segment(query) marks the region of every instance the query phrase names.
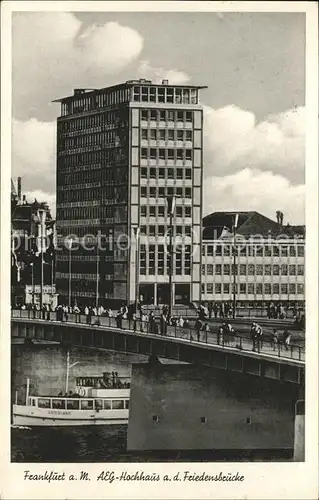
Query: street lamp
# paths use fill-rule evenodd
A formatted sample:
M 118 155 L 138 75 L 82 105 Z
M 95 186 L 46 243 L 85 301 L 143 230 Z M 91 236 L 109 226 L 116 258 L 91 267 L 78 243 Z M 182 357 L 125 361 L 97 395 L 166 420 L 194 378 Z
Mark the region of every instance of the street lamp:
M 233 228 L 234 243 L 233 246 L 233 318 L 235 318 L 236 314 L 236 232 L 238 224 L 238 219 L 239 215 L 235 213 L 235 218 Z
M 171 316 L 172 311 L 174 302 L 173 295 L 173 270 L 174 266 L 173 251 L 173 219 L 175 208 L 175 196 L 171 195 L 166 197 L 167 207 L 168 205 L 169 221 L 169 260 L 168 258 L 169 264 L 169 315 Z
M 140 228 L 138 225 L 137 227 L 133 227 L 135 239 L 136 246 L 135 253 L 135 314 L 137 315 L 138 304 L 139 292 L 139 244 Z

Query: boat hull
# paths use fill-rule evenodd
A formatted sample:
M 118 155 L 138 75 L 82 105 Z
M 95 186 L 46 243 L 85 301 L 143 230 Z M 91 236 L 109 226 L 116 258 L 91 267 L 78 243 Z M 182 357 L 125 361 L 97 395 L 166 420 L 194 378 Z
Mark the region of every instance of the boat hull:
M 13 426 L 26 426 L 30 427 L 35 426 L 72 426 L 112 425 L 128 424 L 128 416 L 129 410 L 101 410 L 97 411 L 91 410 L 58 410 L 39 408 L 15 404 L 13 407 Z

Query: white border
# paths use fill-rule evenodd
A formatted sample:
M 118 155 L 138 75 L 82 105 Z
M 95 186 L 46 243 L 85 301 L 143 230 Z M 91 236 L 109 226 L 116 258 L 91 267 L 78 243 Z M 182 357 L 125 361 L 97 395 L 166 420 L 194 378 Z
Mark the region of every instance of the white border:
M 67 498 L 88 499 L 94 498 L 130 499 L 170 498 L 267 499 L 314 499 L 318 498 L 317 482 L 318 472 L 318 310 L 318 220 L 317 212 L 318 202 L 318 152 L 317 148 L 318 130 L 317 116 L 318 106 L 318 47 L 317 4 L 309 2 L 152 2 L 94 2 L 8 1 L 1 4 L 2 61 L 1 82 L 1 126 L 1 302 L 1 383 L 0 388 L 2 416 L 1 427 L 0 499 L 63 499 Z M 10 382 L 10 311 L 9 307 L 10 293 L 9 279 L 10 261 L 10 191 L 11 137 L 11 11 L 114 11 L 118 12 L 133 11 L 190 11 L 203 12 L 207 11 L 238 12 L 305 12 L 307 17 L 307 57 L 306 112 L 307 120 L 306 163 L 306 212 L 307 234 L 306 257 L 307 329 L 306 417 L 306 463 L 231 463 L 157 464 L 150 463 L 140 464 L 87 464 L 10 464 Z M 213 473 L 238 471 L 246 476 L 243 483 L 122 483 L 84 482 L 70 483 L 66 482 L 55 484 L 24 482 L 22 478 L 25 469 L 40 473 L 45 470 L 66 471 L 70 473 L 85 470 L 93 475 L 104 469 L 169 473 L 186 470 Z

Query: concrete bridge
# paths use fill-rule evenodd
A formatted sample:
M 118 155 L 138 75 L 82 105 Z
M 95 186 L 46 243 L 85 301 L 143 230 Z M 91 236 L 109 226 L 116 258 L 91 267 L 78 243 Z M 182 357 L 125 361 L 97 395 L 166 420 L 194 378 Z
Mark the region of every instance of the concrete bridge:
M 253 343 L 251 339 L 237 336 L 220 339 L 215 332 L 198 332 L 190 328 L 168 327 L 164 335 L 154 333 L 148 322 L 123 320 L 121 326 L 117 323 L 115 318 L 101 317 L 95 317 L 89 318 L 83 315 L 69 315 L 68 321 L 57 321 L 55 313 L 45 313 L 44 320 L 41 311 L 12 310 L 11 329 L 11 335 L 12 339 L 16 338 L 41 341 L 54 342 L 70 345 L 93 347 L 122 352 L 155 356 L 232 372 L 238 372 L 258 377 L 296 384 L 303 390 L 305 375 L 305 351 L 303 347 L 291 345 L 288 349 L 281 345 L 275 345 L 266 340 L 262 343 Z

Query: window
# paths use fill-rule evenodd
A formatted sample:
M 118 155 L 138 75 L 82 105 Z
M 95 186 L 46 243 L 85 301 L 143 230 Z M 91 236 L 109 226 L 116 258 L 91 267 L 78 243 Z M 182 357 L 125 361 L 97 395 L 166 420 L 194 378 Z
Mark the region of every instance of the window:
M 201 267 L 201 274 L 204 276 L 206 272 L 205 270 L 206 266 L 203 264 Z
M 158 217 L 164 217 L 165 215 L 165 206 L 158 206 Z
M 254 283 L 248 283 L 248 294 L 254 294 Z
M 93 409 L 93 400 L 81 400 L 80 402 L 81 406 L 81 409 L 84 410 L 89 410 Z
M 223 293 L 225 294 L 229 294 L 230 292 L 230 284 L 228 283 L 224 283 L 223 286 Z
M 46 398 L 39 398 L 38 401 L 38 407 L 41 408 L 50 408 L 50 399 Z
M 256 256 L 263 256 L 263 247 L 258 245 L 257 247 L 256 245 Z
M 217 256 L 221 256 L 222 254 L 222 247 L 221 245 L 217 245 L 216 247 L 216 251 L 215 255 Z
M 186 170 L 185 168 L 185 179 L 190 180 L 192 179 L 192 173 L 191 169 L 187 168 Z
M 304 275 L 304 265 L 297 265 L 297 275 L 302 276 L 300 275 Z
M 298 257 L 303 257 L 304 255 L 304 246 L 298 245 L 297 247 L 297 251 Z
M 157 120 L 157 111 L 153 109 L 151 110 L 150 111 L 150 120 L 155 121 Z
M 296 266 L 294 265 L 289 265 L 289 275 L 294 276 L 296 275 Z
M 185 150 L 185 159 L 188 160 L 192 160 L 192 150 Z
M 230 245 L 224 245 L 224 256 L 230 256 Z
M 64 409 L 65 407 L 65 400 L 59 399 L 52 399 L 52 408 L 57 409 Z
M 174 179 L 174 169 L 172 168 L 168 168 L 167 171 L 167 178 L 170 179 Z
M 262 295 L 263 292 L 262 287 L 262 283 L 256 283 L 256 295 Z
M 213 294 L 213 285 L 214 284 L 211 283 L 207 284 L 207 294 Z
M 178 169 L 180 168 L 176 169 L 176 178 L 180 180 L 184 179 L 183 178 L 183 169 Z
M 184 121 L 183 111 L 177 111 L 176 116 L 176 120 L 179 121 Z
M 292 245 L 289 247 L 289 250 L 290 256 L 296 256 L 296 247 Z
M 282 245 L 281 248 L 281 256 L 283 257 L 287 257 L 288 255 L 288 247 L 286 245 Z
M 156 140 L 156 131 L 157 133 L 156 129 L 150 129 L 149 131 L 149 135 L 151 140 Z
M 150 275 L 154 275 L 155 273 L 155 245 L 149 245 L 149 273 Z M 155 231 L 155 226 L 154 228 L 154 233 Z
M 79 400 L 67 400 L 66 403 L 66 408 L 69 409 L 74 410 L 78 410 L 79 408 Z
M 141 139 L 143 140 L 147 140 L 148 138 L 148 130 L 146 129 L 141 129 Z
M 104 400 L 103 402 L 103 406 L 104 410 L 111 410 L 111 400 Z
M 265 267 L 265 275 L 267 275 L 267 276 L 271 275 L 271 266 L 270 264 L 266 264 Z
M 252 264 L 248 264 L 248 275 L 254 275 L 255 273 L 255 266 Z
M 159 110 L 159 119 L 160 121 L 164 121 L 166 120 L 165 111 L 163 110 Z
M 165 149 L 160 148 L 159 151 L 159 158 L 161 159 L 165 159 Z
M 149 206 L 149 216 L 151 217 L 155 217 L 156 213 L 156 207 L 154 206 Z
M 281 283 L 280 290 L 281 288 L 281 294 L 287 294 L 288 292 L 288 285 L 285 283 Z
M 182 160 L 183 158 L 183 150 L 181 149 L 177 149 L 176 152 L 176 156 L 177 160 Z
M 141 177 L 143 178 L 147 178 L 147 169 L 146 167 L 142 167 L 141 170 Z
M 276 245 L 274 245 L 273 248 L 273 256 L 279 256 L 279 247 Z
M 263 275 L 263 265 L 259 264 L 257 264 L 256 267 L 256 274 L 259 275 Z
M 146 217 L 147 210 L 145 209 L 148 208 L 144 205 L 142 205 L 141 208 L 141 212 L 140 212 L 142 217 Z
M 213 264 L 207 264 L 207 275 L 213 275 Z
M 295 294 L 296 292 L 296 288 L 295 283 L 290 283 L 289 286 L 289 294 Z
M 212 256 L 214 255 L 213 251 L 214 253 L 214 246 L 212 245 L 207 245 L 207 256 Z
M 174 121 L 174 111 L 168 110 L 167 113 L 167 120 L 170 121 Z M 171 139 L 174 140 L 174 139 L 175 138 Z
M 244 264 L 240 264 L 239 268 L 240 270 L 240 275 L 246 275 L 247 273 L 247 266 Z
M 154 225 L 150 225 L 149 228 L 149 236 L 155 236 L 155 227 Z
M 168 131 L 168 140 L 170 141 L 174 141 L 174 130 L 170 129 Z
M 165 226 L 163 225 L 159 225 L 158 228 L 158 236 L 164 236 L 165 230 Z
M 267 295 L 271 295 L 271 284 L 269 283 L 265 283 L 264 286 L 264 293 Z
M 228 264 L 224 264 L 223 267 L 223 274 L 226 275 L 230 275 L 230 265 Z
M 156 159 L 156 149 L 154 148 L 150 148 L 149 152 L 151 153 L 149 155 L 150 159 Z
M 304 294 L 304 284 L 302 284 L 298 283 L 297 286 L 297 294 Z
M 165 188 L 163 187 L 159 187 L 158 192 L 158 196 L 161 197 L 165 197 Z
M 264 253 L 265 257 L 271 257 L 272 253 L 272 251 L 270 250 L 272 250 L 271 246 L 266 245 L 264 249 Z
M 141 148 L 141 157 L 144 159 L 148 158 L 147 157 L 147 150 L 148 152 L 147 148 Z
M 169 149 L 168 148 L 167 153 L 168 160 L 174 160 L 174 151 L 173 149 Z
M 172 88 L 167 88 L 167 103 L 173 103 L 174 99 L 174 89 Z
M 159 140 L 165 140 L 165 130 L 160 129 L 159 131 L 158 129 L 158 136 Z
M 191 217 L 191 207 L 184 207 L 185 213 L 185 217 Z
M 147 197 L 147 187 L 145 186 L 141 186 L 141 197 Z
M 188 122 L 192 122 L 192 116 L 193 116 L 192 112 L 188 111 L 186 111 L 186 121 Z
M 277 275 L 278 277 L 279 273 L 279 265 L 273 265 L 273 275 Z
M 125 400 L 112 400 L 112 409 L 123 409 L 125 408 L 124 401 Z
M 191 198 L 191 193 L 192 195 L 191 191 L 191 188 L 185 188 L 185 197 L 187 198 Z
M 240 283 L 239 290 L 240 288 L 240 294 L 246 294 L 246 283 Z
M 176 135 L 177 133 L 177 141 L 183 141 L 184 133 L 184 131 L 182 130 L 177 130 Z
M 150 168 L 150 178 L 152 179 L 156 179 L 156 169 L 154 168 Z
M 190 130 L 186 130 L 185 133 L 185 140 L 188 141 L 192 141 L 192 131 Z
M 273 286 L 273 293 L 274 295 L 278 295 L 279 293 L 279 283 L 273 283 L 272 288 Z
M 164 179 L 165 177 L 165 170 L 164 168 L 160 168 L 159 167 L 158 172 L 159 179 Z
M 215 293 L 217 294 L 221 294 L 221 283 L 216 283 L 215 286 Z
M 282 264 L 281 267 L 281 275 L 286 276 L 288 275 L 288 265 L 284 264 Z
M 216 264 L 215 267 L 215 274 L 217 275 L 221 275 L 221 266 L 222 268 L 221 264 Z
M 158 102 L 164 103 L 165 101 L 165 88 L 158 88 Z
M 142 120 L 146 120 L 147 122 L 148 118 L 148 110 L 141 110 L 141 118 Z

